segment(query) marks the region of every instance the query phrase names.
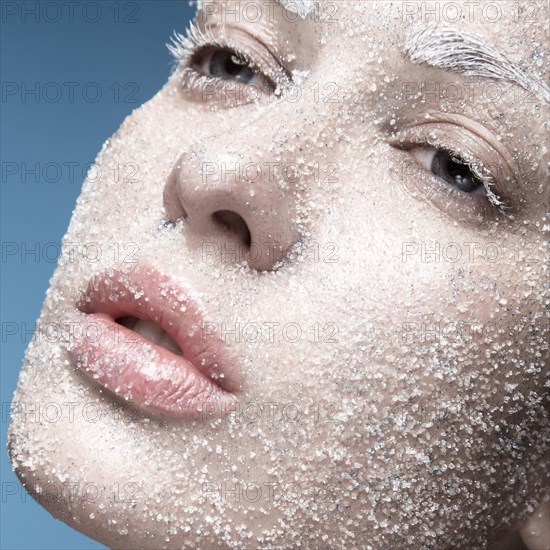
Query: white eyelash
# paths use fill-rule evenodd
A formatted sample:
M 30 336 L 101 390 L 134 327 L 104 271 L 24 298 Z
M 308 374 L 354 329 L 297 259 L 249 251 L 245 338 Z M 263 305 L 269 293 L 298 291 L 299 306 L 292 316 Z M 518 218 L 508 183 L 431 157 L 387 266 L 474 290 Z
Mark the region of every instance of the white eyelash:
M 467 154 L 457 152 L 435 139 L 430 139 L 426 140 L 420 140 L 417 144 L 423 146 L 427 145 L 432 148 L 445 151 L 449 154 L 457 156 L 461 158 L 471 171 L 475 177 L 477 177 L 484 186 L 489 202 L 492 204 L 502 212 L 504 212 L 510 207 L 491 189 L 494 185 L 493 179 L 488 172 L 478 165 L 473 157 Z
M 203 30 L 196 23 L 191 22 L 185 35 L 175 32 L 166 46 L 174 60 L 173 71 L 180 70 L 185 76 L 187 86 L 194 87 L 200 90 L 209 83 L 219 80 L 200 73 L 190 66 L 190 61 L 195 53 L 207 47 L 212 47 L 231 50 L 237 54 L 239 58 L 245 61 L 251 70 L 265 75 L 266 73 L 261 71 L 256 62 L 245 51 L 225 35 L 225 26 L 216 26 L 215 32 L 211 26 Z M 276 87 L 274 92 L 277 96 L 280 84 L 290 82 L 291 78 L 287 76 L 281 67 L 280 74 L 268 74 L 268 78 L 272 79 Z
M 487 195 L 487 199 L 496 207 L 501 211 L 505 211 L 508 207 L 502 199 L 497 195 L 493 192 L 492 188 L 494 184 L 493 180 L 487 175 L 481 175 L 479 171 L 474 166 L 469 163 L 466 163 L 474 175 L 479 178 L 483 185 L 485 189 Z
M 508 207 L 505 203 L 492 189 L 494 182 L 490 175 L 486 173 L 486 171 L 476 165 L 474 160 L 466 155 L 461 155 L 468 167 L 476 177 L 480 180 L 484 187 L 489 201 L 490 202 L 501 211 L 505 211 Z
M 206 90 L 208 80 L 205 76 L 198 73 L 187 67 L 184 71 L 186 81 L 186 85 L 197 90 L 201 93 Z
M 199 27 L 196 23 L 191 22 L 185 35 L 174 31 L 173 35 L 170 39 L 171 43 L 165 44 L 177 64 L 188 60 L 193 53 L 198 49 L 209 44 L 214 44 L 218 46 L 231 48 L 225 37 L 223 27 L 221 27 L 221 35 L 214 36 L 212 30 L 208 28 L 204 30 Z

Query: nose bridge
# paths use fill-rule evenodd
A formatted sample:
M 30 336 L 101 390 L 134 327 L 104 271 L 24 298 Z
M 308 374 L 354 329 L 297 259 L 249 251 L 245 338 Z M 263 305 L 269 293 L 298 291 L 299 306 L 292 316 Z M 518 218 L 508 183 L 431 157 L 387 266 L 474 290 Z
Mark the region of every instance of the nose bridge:
M 221 133 L 203 139 L 181 155 L 175 164 L 165 186 L 164 200 L 168 216 L 172 219 L 184 217 L 188 220 L 188 231 L 208 239 L 232 240 L 233 244 L 245 249 L 244 256 L 250 266 L 259 270 L 270 270 L 300 238 L 296 218 L 296 201 L 300 181 L 303 175 L 299 166 L 284 153 L 279 140 L 274 136 L 259 135 L 246 127 L 229 133 Z M 266 127 L 264 119 L 260 127 Z

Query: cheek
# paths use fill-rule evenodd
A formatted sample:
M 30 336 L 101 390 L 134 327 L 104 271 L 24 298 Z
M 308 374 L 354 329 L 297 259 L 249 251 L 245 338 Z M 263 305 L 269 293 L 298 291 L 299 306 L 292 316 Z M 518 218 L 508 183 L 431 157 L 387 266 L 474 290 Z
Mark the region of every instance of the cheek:
M 90 216 L 96 216 L 103 220 L 99 233 L 116 235 L 121 237 L 140 229 L 144 236 L 150 222 L 155 222 L 164 215 L 162 197 L 167 178 L 174 164 L 183 150 L 193 150 L 193 144 L 216 131 L 215 116 L 210 116 L 193 108 L 181 110 L 181 99 L 176 88 L 177 84 L 170 81 L 155 97 L 128 116 L 114 135 L 108 140 L 99 154 L 83 188 L 81 200 L 85 203 L 77 208 L 75 217 L 87 224 L 83 229 L 92 232 L 98 229 L 89 222 Z M 138 218 L 130 213 L 140 213 Z
M 338 367 L 329 371 L 333 395 L 345 396 L 350 403 L 360 395 L 359 409 L 379 427 L 393 419 L 386 427 L 387 442 L 398 436 L 396 446 L 402 449 L 412 424 L 396 419 L 406 412 L 416 431 L 424 433 L 423 443 L 438 432 L 437 422 L 422 412 L 428 407 L 441 423 L 460 422 L 464 429 L 456 434 L 456 446 L 453 453 L 439 455 L 442 461 L 465 451 L 468 437 L 474 437 L 486 443 L 472 448 L 480 459 L 491 443 L 493 452 L 500 436 L 494 426 L 514 413 L 519 401 L 529 404 L 530 391 L 543 386 L 548 366 L 547 345 L 548 331 L 544 322 L 545 297 L 532 291 L 544 282 L 544 245 L 534 233 L 530 241 L 528 254 L 521 250 L 526 241 L 501 230 L 494 233 L 459 223 L 426 202 L 399 191 L 403 181 L 386 169 L 392 160 L 380 149 L 378 158 L 345 175 L 346 186 L 338 188 L 340 201 L 332 201 L 331 217 L 320 217 L 319 242 L 336 242 L 339 254 L 336 264 L 319 266 L 319 273 L 309 281 L 313 296 L 323 296 L 339 327 L 339 343 L 333 346 Z M 477 422 L 483 413 L 485 424 Z

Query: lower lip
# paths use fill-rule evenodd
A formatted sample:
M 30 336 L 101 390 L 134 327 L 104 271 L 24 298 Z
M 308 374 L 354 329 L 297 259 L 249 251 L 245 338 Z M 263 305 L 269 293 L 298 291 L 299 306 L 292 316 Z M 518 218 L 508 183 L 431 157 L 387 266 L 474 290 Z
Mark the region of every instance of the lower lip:
M 190 362 L 183 357 L 175 354 L 164 348 L 148 341 L 135 332 L 120 325 L 107 315 L 98 313 L 86 314 L 79 312 L 69 351 L 77 366 L 100 384 L 113 392 L 120 397 L 136 404 L 147 411 L 183 418 L 199 418 L 233 408 L 237 397 L 223 389 L 202 373 Z

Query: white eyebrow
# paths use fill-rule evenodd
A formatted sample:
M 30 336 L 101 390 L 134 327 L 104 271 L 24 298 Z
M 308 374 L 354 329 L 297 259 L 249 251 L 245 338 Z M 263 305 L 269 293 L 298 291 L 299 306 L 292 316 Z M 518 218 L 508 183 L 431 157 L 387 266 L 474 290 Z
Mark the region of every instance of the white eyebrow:
M 291 12 L 296 13 L 304 19 L 315 9 L 315 4 L 317 0 L 277 0 L 284 8 Z
M 525 72 L 522 68 L 493 47 L 484 43 L 475 37 L 445 25 L 430 24 L 419 28 L 414 28 L 407 38 L 405 53 L 414 63 L 423 63 L 434 67 L 452 71 L 469 76 L 497 79 L 514 83 L 542 98 L 545 102 L 550 103 L 550 88 L 546 82 L 535 79 Z

